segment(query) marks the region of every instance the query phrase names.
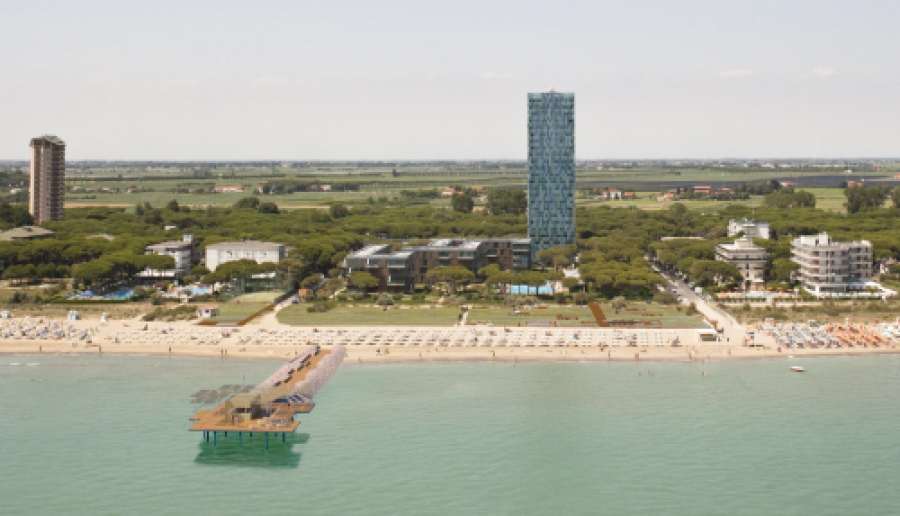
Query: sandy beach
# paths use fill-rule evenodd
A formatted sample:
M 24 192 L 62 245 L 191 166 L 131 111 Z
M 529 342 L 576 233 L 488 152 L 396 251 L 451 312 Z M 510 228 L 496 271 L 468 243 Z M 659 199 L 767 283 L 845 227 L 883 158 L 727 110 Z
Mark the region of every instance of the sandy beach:
M 307 344 L 316 343 L 328 346 L 352 339 L 351 335 L 365 335 L 378 341 L 382 336 L 442 334 L 485 335 L 493 333 L 504 335 L 503 328 L 355 328 L 351 327 L 320 329 L 273 326 L 269 318 L 267 324 L 259 323 L 240 328 L 199 327 L 188 322 L 146 323 L 134 320 L 102 322 L 98 320 L 54 321 L 75 333 L 88 334 L 87 338 L 79 339 L 76 335 L 56 339 L 46 338 L 0 338 L 0 354 L 140 354 L 285 360 Z M 389 363 L 431 361 L 494 361 L 517 362 L 558 361 L 689 361 L 887 354 L 900 352 L 895 346 L 875 348 L 780 349 L 762 335 L 758 338 L 764 346 L 755 348 L 723 343 L 703 343 L 682 338 L 683 345 L 586 345 L 590 340 L 584 333 L 610 331 L 606 329 L 581 330 L 581 341 L 563 343 L 563 339 L 572 339 L 571 330 L 543 329 L 505 333 L 521 340 L 500 346 L 477 345 L 477 338 L 471 341 L 474 345 L 422 345 L 413 341 L 399 345 L 385 338 L 384 342 L 347 346 L 347 362 L 366 363 Z M 679 337 L 690 337 L 690 330 L 679 330 Z M 538 337 L 555 344 L 540 346 Z M 48 324 L 35 318 L 27 320 L 33 324 Z

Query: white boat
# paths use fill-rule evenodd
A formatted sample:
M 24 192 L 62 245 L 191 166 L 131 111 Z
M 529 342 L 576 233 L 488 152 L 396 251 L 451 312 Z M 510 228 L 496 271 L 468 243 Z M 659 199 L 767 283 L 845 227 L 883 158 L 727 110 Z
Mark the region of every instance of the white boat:
M 799 366 L 792 366 L 790 369 L 791 371 L 796 372 L 803 372 L 805 371 L 803 367 Z

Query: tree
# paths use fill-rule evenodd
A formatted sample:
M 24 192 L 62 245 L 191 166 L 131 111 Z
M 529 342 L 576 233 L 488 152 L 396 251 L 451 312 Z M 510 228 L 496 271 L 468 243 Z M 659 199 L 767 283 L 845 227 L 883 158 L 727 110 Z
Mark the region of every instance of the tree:
M 257 210 L 260 205 L 260 200 L 256 197 L 244 197 L 236 202 L 233 207 L 237 209 L 252 209 Z
M 567 277 L 562 280 L 563 286 L 570 291 L 573 291 L 579 284 L 579 280 L 574 277 Z
M 458 194 L 452 196 L 451 204 L 453 211 L 461 213 L 472 213 L 474 206 L 474 201 L 471 195 L 463 194 Z
M 321 285 L 324 279 L 322 275 L 318 274 L 313 274 L 303 279 L 299 285 L 303 288 L 310 289 L 314 289 L 320 285 Z
M 373 274 L 363 271 L 355 271 L 350 274 L 350 284 L 365 291 L 375 287 L 379 284 L 379 280 Z
M 168 211 L 177 212 L 181 209 L 178 202 L 174 198 L 167 203 L 166 208 Z
M 845 206 L 849 214 L 853 214 L 864 211 L 871 211 L 882 207 L 887 197 L 887 190 L 879 186 L 855 186 L 844 189 L 844 194 L 846 198 Z
M 271 202 L 260 203 L 258 210 L 260 213 L 267 214 L 279 214 L 279 208 L 275 203 Z
M 624 297 L 618 296 L 613 299 L 611 303 L 612 307 L 615 311 L 616 314 L 618 314 L 620 310 L 627 307 L 627 303 Z
M 144 215 L 144 209 L 142 205 L 138 203 L 138 204 L 135 205 L 135 214 L 139 217 Z
M 18 283 L 22 280 L 30 279 L 34 277 L 36 273 L 34 265 L 28 264 L 21 265 L 14 265 L 7 268 L 3 273 L 2 278 L 8 280 L 12 280 Z
M 329 206 L 329 214 L 332 219 L 338 219 L 343 218 L 350 215 L 350 209 L 343 204 L 337 203 Z
M 496 264 L 489 264 L 489 265 L 482 267 L 478 270 L 478 275 L 486 278 L 492 276 L 501 272 L 501 268 Z
M 895 207 L 900 207 L 900 187 L 896 187 L 892 190 L 891 195 L 891 199 L 894 206 Z
M 427 277 L 431 282 L 444 284 L 449 293 L 454 294 L 458 285 L 466 285 L 474 281 L 475 275 L 465 267 L 457 265 L 451 265 L 437 268 L 432 270 L 427 273 Z
M 668 304 L 666 305 L 676 304 L 678 301 L 678 296 L 675 294 L 666 290 L 654 292 L 653 301 L 662 304 Z
M 519 215 L 524 214 L 527 209 L 527 193 L 523 190 L 501 189 L 493 189 L 488 191 L 486 205 L 491 214 L 496 215 L 510 214 L 511 215 Z

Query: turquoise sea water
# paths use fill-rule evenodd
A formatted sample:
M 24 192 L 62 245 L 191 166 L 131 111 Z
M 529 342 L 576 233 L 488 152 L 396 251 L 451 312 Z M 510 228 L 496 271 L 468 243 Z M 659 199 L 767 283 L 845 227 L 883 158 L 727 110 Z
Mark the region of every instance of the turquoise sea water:
M 213 446 L 187 430 L 191 392 L 228 383 L 259 382 L 278 366 L 278 362 L 197 358 L 0 355 L 0 513 L 4 515 L 121 515 L 125 514 L 218 515 L 312 514 L 316 515 L 627 514 L 706 515 L 900 515 L 900 406 L 900 356 L 803 359 L 806 374 L 789 373 L 787 360 L 741 361 L 710 363 L 600 363 L 566 364 L 452 363 L 377 365 L 346 364 L 317 396 L 317 408 L 303 419 L 297 435 L 284 444 L 273 439 L 268 453 L 260 436 L 245 437 L 242 451 L 233 433 Z

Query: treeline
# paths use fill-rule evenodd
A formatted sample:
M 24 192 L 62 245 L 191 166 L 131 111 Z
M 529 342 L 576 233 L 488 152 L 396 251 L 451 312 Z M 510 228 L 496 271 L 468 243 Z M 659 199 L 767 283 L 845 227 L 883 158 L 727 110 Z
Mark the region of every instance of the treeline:
M 261 193 L 266 194 L 289 194 L 297 192 L 302 192 L 323 191 L 323 185 L 330 185 L 330 191 L 337 192 L 345 192 L 349 191 L 356 192 L 360 190 L 361 183 L 349 182 L 324 183 L 317 181 L 286 180 L 266 182 L 260 186 Z

